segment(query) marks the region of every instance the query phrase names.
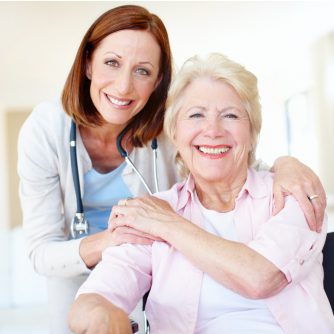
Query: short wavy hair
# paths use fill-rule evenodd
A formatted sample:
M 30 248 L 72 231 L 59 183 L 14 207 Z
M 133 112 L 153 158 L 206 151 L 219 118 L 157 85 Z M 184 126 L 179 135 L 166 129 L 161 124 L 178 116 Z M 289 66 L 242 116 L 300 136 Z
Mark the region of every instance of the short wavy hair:
M 178 114 L 182 106 L 183 98 L 183 93 L 188 86 L 195 80 L 199 78 L 206 77 L 227 83 L 234 88 L 242 101 L 250 121 L 251 141 L 251 145 L 252 149 L 248 157 L 248 165 L 252 165 L 255 160 L 255 155 L 257 144 L 262 122 L 261 107 L 257 85 L 257 80 L 256 76 L 247 70 L 241 65 L 218 53 L 212 53 L 205 57 L 195 56 L 187 60 L 181 68 L 172 83 L 168 96 L 164 124 L 164 130 L 168 137 L 174 142 L 176 133 L 176 125 Z M 181 174 L 185 177 L 189 173 L 178 152 L 177 161 Z
M 156 15 L 151 13 L 146 9 L 140 6 L 132 5 L 123 5 L 112 9 L 104 13 L 93 23 L 86 33 L 82 40 L 78 50 L 73 64 L 63 89 L 62 98 L 63 107 L 65 111 L 78 125 L 89 126 L 98 126 L 103 124 L 104 120 L 92 102 L 90 95 L 90 81 L 86 75 L 86 67 L 94 51 L 105 37 L 117 31 L 131 29 L 131 30 L 148 31 L 154 36 L 160 48 L 161 52 L 159 71 L 158 77 L 161 79 L 158 85 L 151 95 L 145 106 L 130 122 L 129 126 L 132 130 L 132 142 L 134 146 L 142 146 L 159 135 L 162 130 L 165 109 L 165 105 L 172 75 L 172 57 L 168 35 L 167 31 L 161 19 Z

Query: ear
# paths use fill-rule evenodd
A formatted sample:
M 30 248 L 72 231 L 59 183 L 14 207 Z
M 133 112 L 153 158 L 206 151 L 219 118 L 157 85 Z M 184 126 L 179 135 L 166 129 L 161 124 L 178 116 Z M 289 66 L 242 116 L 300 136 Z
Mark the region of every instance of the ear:
M 92 77 L 92 70 L 91 61 L 87 60 L 86 61 L 86 70 L 85 68 L 86 74 L 86 76 L 90 81 Z

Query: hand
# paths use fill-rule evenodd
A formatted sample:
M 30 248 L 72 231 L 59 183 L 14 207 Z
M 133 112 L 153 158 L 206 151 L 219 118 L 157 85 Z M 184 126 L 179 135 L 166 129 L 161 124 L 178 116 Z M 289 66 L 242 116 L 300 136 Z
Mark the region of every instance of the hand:
M 135 244 L 150 245 L 155 241 L 159 240 L 159 238 L 153 236 L 147 233 L 142 232 L 131 227 L 125 226 L 117 226 L 110 216 L 109 221 L 109 225 L 108 230 L 110 237 L 109 236 L 110 241 L 105 248 L 109 246 L 115 246 L 127 243 Z
M 326 205 L 326 195 L 323 187 L 318 177 L 311 169 L 294 158 L 290 157 L 281 157 L 275 160 L 273 168 L 274 174 L 274 181 L 273 190 L 275 203 L 275 207 L 273 211 L 274 216 L 284 207 L 284 196 L 291 194 L 295 197 L 304 213 L 311 230 L 314 230 L 320 233 L 323 222 Z M 308 198 L 312 195 L 319 195 L 312 200 Z
M 110 226 L 117 227 L 123 226 L 130 227 L 145 234 L 143 235 L 150 235 L 160 239 L 162 242 L 162 232 L 170 223 L 174 223 L 182 217 L 178 216 L 166 201 L 157 198 L 153 196 L 148 196 L 146 197 L 124 200 L 119 201 L 118 205 L 113 207 L 112 210 L 109 222 Z

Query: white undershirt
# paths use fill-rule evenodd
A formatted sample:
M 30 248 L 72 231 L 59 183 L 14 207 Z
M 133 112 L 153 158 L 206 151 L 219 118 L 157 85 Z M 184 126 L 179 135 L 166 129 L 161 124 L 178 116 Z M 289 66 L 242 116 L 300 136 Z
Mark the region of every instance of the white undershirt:
M 204 273 L 202 282 L 198 313 L 197 323 L 195 333 L 198 334 L 283 334 L 282 330 L 273 317 L 264 300 L 255 300 L 246 298 L 236 293 L 217 282 L 208 275 Z M 199 207 L 203 217 L 203 226 L 206 231 L 229 240 L 238 241 L 234 220 L 234 211 L 222 213 L 207 209 L 203 207 L 196 195 L 195 202 Z

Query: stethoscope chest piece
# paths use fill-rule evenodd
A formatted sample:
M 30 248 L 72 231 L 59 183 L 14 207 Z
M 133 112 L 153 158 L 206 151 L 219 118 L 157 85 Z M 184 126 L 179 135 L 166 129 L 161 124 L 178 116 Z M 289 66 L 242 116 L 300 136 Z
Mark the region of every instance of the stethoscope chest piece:
M 73 239 L 75 239 L 81 236 L 86 235 L 87 235 L 89 230 L 88 221 L 85 217 L 84 213 L 76 213 L 71 223 L 71 235 Z

